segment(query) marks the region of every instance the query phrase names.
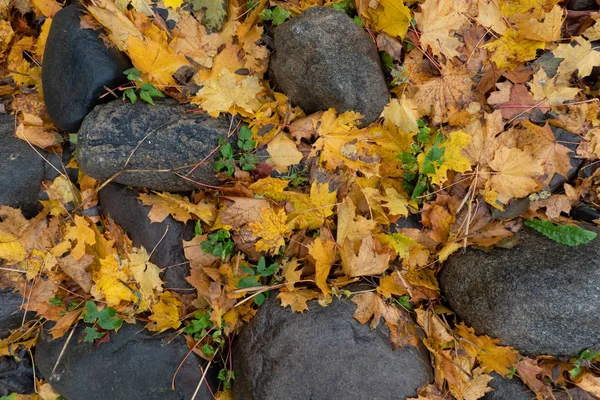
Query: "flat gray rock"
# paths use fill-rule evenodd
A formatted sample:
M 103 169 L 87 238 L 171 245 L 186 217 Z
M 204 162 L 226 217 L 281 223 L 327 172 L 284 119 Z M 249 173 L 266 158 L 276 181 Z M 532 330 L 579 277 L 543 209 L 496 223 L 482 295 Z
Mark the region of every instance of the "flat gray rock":
M 219 137 L 226 138 L 229 130 L 229 122 L 224 119 L 217 119 L 204 115 L 190 114 L 185 107 L 172 100 L 164 100 L 151 105 L 139 100 L 136 104 L 117 102 L 99 105 L 86 117 L 78 133 L 78 142 L 77 155 L 80 167 L 91 177 L 101 180 L 106 180 L 120 173 L 113 181 L 119 183 L 161 191 L 177 192 L 190 190 L 198 186 L 177 175 L 178 173 L 205 184 L 218 184 L 212 163 L 220 154 L 217 148 Z M 192 167 L 203 161 L 189 176 Z
M 364 116 L 363 124 L 371 123 L 378 118 L 388 101 L 388 90 L 376 46 L 368 33 L 356 25 L 353 20 L 343 13 L 327 7 L 312 7 L 299 16 L 288 21 L 274 29 L 275 51 L 271 58 L 271 67 L 277 84 L 289 98 L 294 105 L 298 105 L 308 114 L 318 111 L 334 108 L 340 113 L 349 110 L 360 112 Z
M 175 382 L 175 390 L 171 390 L 171 380 L 180 363 L 189 352 L 183 335 L 173 337 L 173 332 L 158 334 L 146 331 L 141 324 L 135 325 L 124 323 L 117 333 L 110 332 L 110 342 L 100 344 L 83 342 L 85 324 L 80 322 L 67 346 L 64 347 L 69 333 L 57 340 L 51 340 L 51 336 L 45 331 L 40 334 L 35 351 L 35 361 L 42 374 L 58 393 L 70 400 L 190 400 L 202 375 L 198 364 L 204 363 L 193 353 L 186 359 L 178 373 Z M 205 383 L 204 383 L 195 399 L 200 400 L 213 399 Z M 53 369 L 62 350 L 64 352 L 55 370 Z M 211 372 L 208 376 L 209 383 L 213 381 L 214 377 Z
M 457 315 L 478 333 L 501 339 L 504 344 L 509 345 L 527 355 L 577 356 L 585 349 L 600 350 L 600 239 L 598 238 L 583 246 L 570 247 L 556 243 L 533 230 L 526 227 L 517 234 L 524 242 L 511 249 L 494 249 L 491 253 L 469 248 L 465 254 L 457 254 L 450 257 L 439 276 L 442 292 Z
M 280 301 L 273 297 L 262 305 L 250 323 L 244 326 L 235 341 L 232 356 L 236 379 L 232 388 L 235 400 L 321 400 L 338 399 L 353 400 L 376 399 L 402 399 L 416 396 L 417 388 L 432 381 L 433 377 L 427 350 L 421 345 L 419 349 L 409 345 L 392 352 L 387 328 L 382 324 L 372 331 L 367 323 L 362 325 L 352 317 L 357 306 L 348 299 L 335 299 L 328 307 L 322 307 L 315 301 L 308 302 L 310 311 L 300 314 L 281 307 Z
M 122 72 L 132 66 L 125 54 L 112 47 L 107 47 L 106 43 L 99 37 L 100 32 L 89 29 L 82 29 L 80 20 L 84 13 L 84 6 L 72 5 L 62 9 L 55 14 L 46 44 L 42 69 L 42 80 L 45 102 L 49 115 L 58 128 L 67 132 L 76 132 L 85 116 L 101 101 L 101 96 L 107 92 L 105 86 L 112 89 L 128 81 Z M 113 96 L 107 96 L 103 101 L 110 100 Z
M 20 294 L 9 289 L 5 290 L 0 289 L 0 339 L 7 337 L 11 331 L 20 327 L 23 321 L 23 317 L 24 311 L 20 308 L 23 303 L 23 298 Z M 33 317 L 33 313 L 28 313 Z
M 122 185 L 110 183 L 99 192 L 99 202 L 105 216 L 109 216 L 118 224 L 119 224 L 132 240 L 134 246 L 143 246 L 151 254 L 150 261 L 162 269 L 161 277 L 165 284 L 165 289 L 173 290 L 181 292 L 190 292 L 194 290 L 185 278 L 189 273 L 189 263 L 184 254 L 182 240 L 191 240 L 194 235 L 194 224 L 185 224 L 176 220 L 169 216 L 161 223 L 152 223 L 148 217 L 151 207 L 145 206 L 138 200 L 136 192 Z

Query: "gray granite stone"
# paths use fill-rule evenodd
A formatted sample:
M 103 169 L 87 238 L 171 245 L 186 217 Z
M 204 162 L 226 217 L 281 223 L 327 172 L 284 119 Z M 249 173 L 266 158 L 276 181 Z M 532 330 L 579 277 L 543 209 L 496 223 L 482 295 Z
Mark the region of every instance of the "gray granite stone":
M 504 344 L 512 346 L 524 354 L 531 355 L 577 356 L 585 349 L 600 350 L 600 239 L 598 238 L 583 246 L 570 247 L 556 243 L 533 230 L 526 227 L 517 234 L 523 243 L 511 249 L 495 249 L 490 253 L 473 249 L 451 256 L 441 272 L 440 281 L 442 292 L 457 315 L 479 333 L 499 338 Z
M 77 155 L 80 167 L 90 176 L 100 180 L 106 180 L 118 174 L 113 181 L 127 185 L 147 188 L 160 191 L 185 191 L 193 189 L 196 185 L 175 174 L 179 173 L 186 176 L 193 166 L 202 161 L 214 151 L 212 155 L 191 174 L 188 178 L 207 184 L 218 184 L 212 164 L 219 155 L 218 146 L 218 139 L 227 137 L 230 123 L 224 119 L 215 119 L 206 115 L 190 114 L 185 107 L 172 100 L 164 100 L 152 105 L 139 101 L 135 104 L 116 102 L 99 105 L 86 117 L 79 131 Z
M 275 51 L 271 59 L 271 67 L 277 84 L 289 98 L 294 105 L 298 105 L 307 113 L 334 108 L 340 113 L 348 110 L 357 111 L 364 115 L 363 123 L 367 124 L 377 119 L 388 102 L 388 91 L 375 44 L 367 32 L 357 26 L 346 14 L 327 7 L 312 7 L 299 16 L 291 19 L 274 29 Z
M 382 324 L 372 331 L 367 323 L 362 325 L 352 317 L 357 306 L 348 299 L 335 299 L 328 307 L 322 307 L 315 301 L 308 302 L 310 310 L 301 314 L 282 308 L 278 299 L 273 297 L 265 303 L 248 325 L 244 326 L 236 339 L 233 350 L 233 360 L 236 379 L 233 388 L 234 400 L 264 400 L 275 399 L 298 400 L 312 399 L 316 400 L 335 399 L 355 400 L 372 399 L 402 399 L 416 396 L 417 388 L 432 381 L 433 377 L 427 350 L 421 345 L 419 349 L 408 345 L 392 352 L 387 328 Z

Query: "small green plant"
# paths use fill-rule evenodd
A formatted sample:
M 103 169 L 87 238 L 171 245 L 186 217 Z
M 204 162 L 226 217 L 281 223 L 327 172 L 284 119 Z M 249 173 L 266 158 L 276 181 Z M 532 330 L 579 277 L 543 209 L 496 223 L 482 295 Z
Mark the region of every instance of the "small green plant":
M 275 25 L 280 25 L 291 16 L 291 12 L 286 10 L 279 6 L 277 6 L 271 9 L 266 9 L 262 11 L 259 15 L 260 18 L 266 21 L 271 21 Z
M 569 372 L 572 378 L 576 378 L 580 375 L 582 367 L 589 367 L 593 360 L 600 357 L 600 351 L 593 352 L 586 348 L 581 354 L 578 359 L 574 361 L 575 368 L 571 369 Z
M 53 307 L 61 306 L 63 303 L 61 299 L 55 297 L 48 300 L 49 304 Z
M 230 389 L 234 380 L 235 380 L 235 374 L 233 370 L 230 370 L 226 368 L 222 368 L 219 372 L 217 378 L 223 382 L 223 387 L 226 389 Z
M 424 121 L 420 120 L 418 122 L 419 131 L 416 138 L 416 141 L 412 143 L 410 151 L 399 154 L 398 157 L 402 163 L 402 169 L 405 171 L 403 175 L 403 184 L 406 190 L 411 194 L 411 198 L 417 203 L 421 204 L 421 196 L 428 187 L 428 174 L 435 174 L 435 166 L 440 166 L 445 149 L 440 147 L 444 138 L 442 134 L 438 132 L 435 137 L 432 145 L 425 156 L 421 169 L 419 169 L 418 160 L 418 156 L 425 152 L 425 145 L 431 142 L 432 138 L 430 128 L 426 125 Z
M 345 13 L 351 17 L 356 15 L 356 10 L 355 6 L 354 1 L 350 0 L 342 0 L 342 1 L 335 3 L 332 4 L 332 8 L 338 11 Z
M 231 239 L 231 235 L 229 231 L 222 229 L 213 234 L 208 234 L 208 241 L 201 242 L 201 246 L 202 250 L 216 257 L 220 257 L 224 261 L 234 253 L 235 245 Z
M 246 288 L 262 286 L 261 278 L 265 278 L 270 277 L 278 270 L 279 266 L 276 262 L 267 267 L 265 258 L 261 257 L 256 267 L 256 271 L 248 266 L 241 266 L 242 270 L 250 276 L 242 278 L 237 282 L 237 288 Z M 262 293 L 258 293 L 254 298 L 255 305 L 262 305 L 268 297 L 269 292 Z
M 183 331 L 185 333 L 193 337 L 197 341 L 206 341 L 200 348 L 203 353 L 207 356 L 211 356 L 215 354 L 218 348 L 222 346 L 225 342 L 223 335 L 223 331 L 219 328 L 216 328 L 214 324 L 210 319 L 210 312 L 207 310 L 202 312 L 200 311 L 196 312 L 193 318 Z
M 219 138 L 219 146 L 221 155 L 220 158 L 215 161 L 214 166 L 216 171 L 226 170 L 226 173 L 232 177 L 235 171 L 236 159 L 237 156 L 237 164 L 242 170 L 247 171 L 253 170 L 258 162 L 258 158 L 255 154 L 251 153 L 256 147 L 257 143 L 255 140 L 252 140 L 252 131 L 245 125 L 240 128 L 238 138 L 237 145 L 240 150 L 239 154 L 234 154 L 233 148 L 229 142 L 224 142 L 223 138 Z
M 413 307 L 411 303 L 410 302 L 410 297 L 407 295 L 403 295 L 405 296 L 402 296 L 397 299 L 396 300 L 398 304 L 408 311 L 413 311 Z
M 591 241 L 597 237 L 597 233 L 586 230 L 575 225 L 557 225 L 549 221 L 544 221 L 537 219 L 532 219 L 530 220 L 525 220 L 525 225 L 529 226 L 552 240 L 558 243 L 573 247 L 589 243 Z
M 142 82 L 138 89 L 130 88 L 125 89 L 123 93 L 123 98 L 128 98 L 132 104 L 135 104 L 138 98 L 138 93 L 140 98 L 150 104 L 154 104 L 153 98 L 161 98 L 165 95 L 154 86 L 144 81 L 141 78 L 141 71 L 135 68 L 131 68 L 122 72 L 128 77 L 126 78 L 135 83 Z
M 247 10 L 250 11 L 255 10 L 253 9 L 257 8 L 260 3 L 259 1 L 247 1 L 246 4 Z
M 116 317 L 116 311 L 113 307 L 108 307 L 99 312 L 96 305 L 93 301 L 87 301 L 85 304 L 85 309 L 82 315 L 83 320 L 87 323 L 93 324 L 93 326 L 85 328 L 86 335 L 83 342 L 92 342 L 103 337 L 107 332 L 99 332 L 96 327 L 97 325 L 106 331 L 119 329 L 123 322 L 120 318 Z
M 296 187 L 304 185 L 309 179 L 308 174 L 308 170 L 306 166 L 298 167 L 300 166 L 294 165 L 289 168 L 288 174 L 281 176 L 281 179 L 285 180 L 289 180 L 291 186 Z

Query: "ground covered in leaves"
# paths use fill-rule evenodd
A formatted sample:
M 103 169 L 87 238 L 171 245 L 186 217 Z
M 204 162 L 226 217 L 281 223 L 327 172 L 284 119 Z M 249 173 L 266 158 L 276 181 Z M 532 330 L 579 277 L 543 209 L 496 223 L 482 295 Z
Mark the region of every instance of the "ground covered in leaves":
M 529 198 L 531 202 L 523 217 L 542 230 L 573 223 L 567 216 L 573 205 L 597 202 L 596 173 L 572 180 L 554 194 L 549 186 L 555 175 L 567 177 L 573 157 L 593 162 L 600 157 L 600 133 L 597 102 L 600 55 L 593 46 L 600 37 L 599 13 L 567 11 L 560 1 L 499 0 L 351 1 L 294 0 L 289 2 L 231 0 L 228 5 L 202 0 L 166 0 L 151 4 L 143 0 L 90 0 L 81 29 L 106 27 L 105 40 L 131 57 L 130 85 L 112 89 L 113 96 L 150 101 L 163 93 L 214 117 L 231 114 L 231 134 L 240 136 L 235 147 L 225 141 L 214 150 L 221 155 L 214 169 L 227 183 L 211 187 L 202 184 L 190 195 L 148 192 L 140 195 L 141 202 L 152 207 L 149 219 L 162 222 L 169 214 L 178 221 L 195 223 L 196 236 L 184 245 L 196 294 L 182 294 L 164 287 L 159 268 L 148 261 L 153 249 L 135 248 L 122 229 L 110 219 L 84 212 L 97 205 L 97 191 L 104 185 L 81 172 L 74 185 L 65 174 L 43 183 L 48 195 L 42 212 L 28 221 L 15 209 L 0 207 L 0 288 L 14 288 L 24 295 L 26 309 L 40 316 L 0 342 L 0 355 L 12 355 L 19 346 L 34 347 L 43 320 L 55 321 L 52 336 L 64 336 L 74 324 L 88 323 L 86 340 L 102 342 L 124 323 L 138 319 L 152 332 L 174 329 L 185 336 L 192 351 L 222 367 L 220 398 L 227 398 L 232 379 L 227 342 L 269 296 L 277 295 L 283 306 L 300 313 L 309 312 L 306 301 L 316 299 L 325 307 L 336 297 L 352 295 L 345 286 L 360 279 L 371 284 L 372 290 L 351 296 L 357 307 L 355 318 L 364 323 L 388 325 L 393 348 L 410 345 L 416 338 L 399 317 L 399 307 L 413 312 L 424 331 L 435 369 L 435 382 L 422 390 L 419 399 L 475 399 L 485 395 L 491 372 L 521 378 L 539 398 L 547 398 L 551 386 L 564 389 L 578 387 L 600 397 L 600 377 L 592 354 L 569 360 L 525 357 L 458 322 L 442 302 L 436 276 L 445 259 L 466 247 L 514 246 L 513 234 L 523 226 L 523 219 L 496 220 L 491 217 L 515 199 Z M 349 14 L 377 42 L 392 97 L 378 121 L 361 127 L 361 115 L 351 111 L 339 113 L 332 109 L 307 116 L 273 88 L 268 76 L 270 29 L 316 5 L 330 6 Z M 59 151 L 73 136 L 59 133 L 45 112 L 41 82 L 45 40 L 60 3 L 49 0 L 0 0 L 0 92 L 5 112 L 15 113 L 15 135 L 40 148 Z M 564 129 L 582 138 L 574 154 L 553 133 L 550 126 Z M 402 222 L 417 216 L 424 229 L 407 228 Z M 53 398 L 49 387 L 41 380 L 38 384 L 41 398 Z M 78 168 L 75 159 L 67 167 Z

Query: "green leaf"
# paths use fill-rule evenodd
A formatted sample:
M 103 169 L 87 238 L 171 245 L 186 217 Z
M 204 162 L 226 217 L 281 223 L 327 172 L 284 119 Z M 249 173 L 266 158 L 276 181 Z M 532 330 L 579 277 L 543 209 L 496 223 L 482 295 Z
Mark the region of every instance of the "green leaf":
M 213 355 L 215 352 L 214 348 L 209 344 L 207 343 L 201 347 L 201 351 L 206 355 L 209 356 Z
M 125 74 L 130 81 L 141 81 L 141 71 L 135 68 L 131 68 L 124 71 L 123 74 Z
M 392 57 L 386 52 L 384 51 L 380 51 L 379 53 L 382 64 L 386 67 L 390 69 L 393 69 L 394 67 L 394 61 Z
M 48 301 L 50 305 L 54 307 L 62 305 L 63 303 L 61 299 L 55 297 L 48 300 Z
M 85 331 L 86 334 L 84 338 L 84 342 L 92 343 L 97 339 L 99 339 L 105 336 L 106 332 L 98 332 L 96 328 L 94 327 L 87 327 L 86 326 Z
M 194 231 L 195 235 L 199 236 L 203 234 L 203 231 L 202 226 L 200 220 L 196 221 L 194 228 Z
M 259 306 L 263 304 L 266 300 L 267 297 L 266 297 L 264 293 L 258 293 L 254 298 L 254 303 Z
M 257 282 L 255 278 L 251 277 L 244 277 L 239 280 L 236 286 L 240 289 L 260 286 L 262 285 L 258 282 Z
M 223 157 L 228 158 L 226 159 L 233 158 L 233 149 L 230 143 L 228 142 L 227 142 L 220 147 L 220 151 Z
M 279 6 L 276 6 L 273 11 L 272 16 L 272 23 L 275 25 L 279 25 L 283 23 L 286 19 L 290 17 L 291 13 L 291 12 L 284 9 Z
M 354 16 L 353 20 L 355 24 L 359 26 L 360 28 L 364 28 L 365 26 L 364 21 L 358 16 Z
M 85 310 L 82 315 L 83 320 L 87 323 L 94 323 L 95 321 L 98 317 L 98 311 L 95 303 L 91 301 L 86 301 L 85 306 Z
M 123 98 L 127 97 L 132 104 L 135 104 L 137 101 L 137 96 L 133 88 L 129 88 L 125 90 L 123 94 Z
M 266 261 L 264 257 L 261 257 L 258 263 L 257 264 L 257 270 L 258 274 L 262 275 L 262 272 L 265 270 L 266 266 Z
M 252 131 L 250 130 L 248 126 L 245 125 L 241 127 L 239 131 L 239 138 L 242 140 L 246 140 L 251 139 L 252 135 Z
M 15 400 L 17 393 L 12 393 L 9 395 L 0 397 L 0 400 Z
M 557 225 L 549 221 L 544 221 L 537 219 L 533 219 L 531 220 L 526 220 L 525 225 L 529 226 L 549 238 L 558 243 L 573 247 L 588 243 L 597 237 L 597 233 L 586 230 L 575 225 Z
M 271 9 L 265 9 L 259 13 L 259 15 L 260 18 L 267 21 L 272 19 L 273 16 L 271 15 L 273 14 Z
M 123 322 L 119 317 L 115 317 L 117 311 L 113 308 L 106 308 L 100 312 L 98 319 L 98 323 L 100 327 L 106 330 L 114 330 L 120 328 Z
M 273 263 L 275 264 L 271 264 L 268 268 L 264 269 L 262 273 L 260 274 L 264 277 L 268 277 L 271 276 L 278 270 L 279 266 L 277 263 Z
M 154 102 L 151 95 L 147 91 L 141 90 L 139 94 L 140 98 L 146 102 L 152 105 L 154 105 Z
M 231 388 L 232 384 L 235 379 L 235 374 L 233 370 L 229 370 L 226 368 L 224 368 L 219 371 L 218 375 L 218 379 L 222 381 L 223 382 L 223 386 L 226 390 L 227 389 Z
M 70 133 L 69 136 L 69 142 L 70 142 L 75 145 L 76 145 L 78 141 L 78 137 L 77 133 Z

